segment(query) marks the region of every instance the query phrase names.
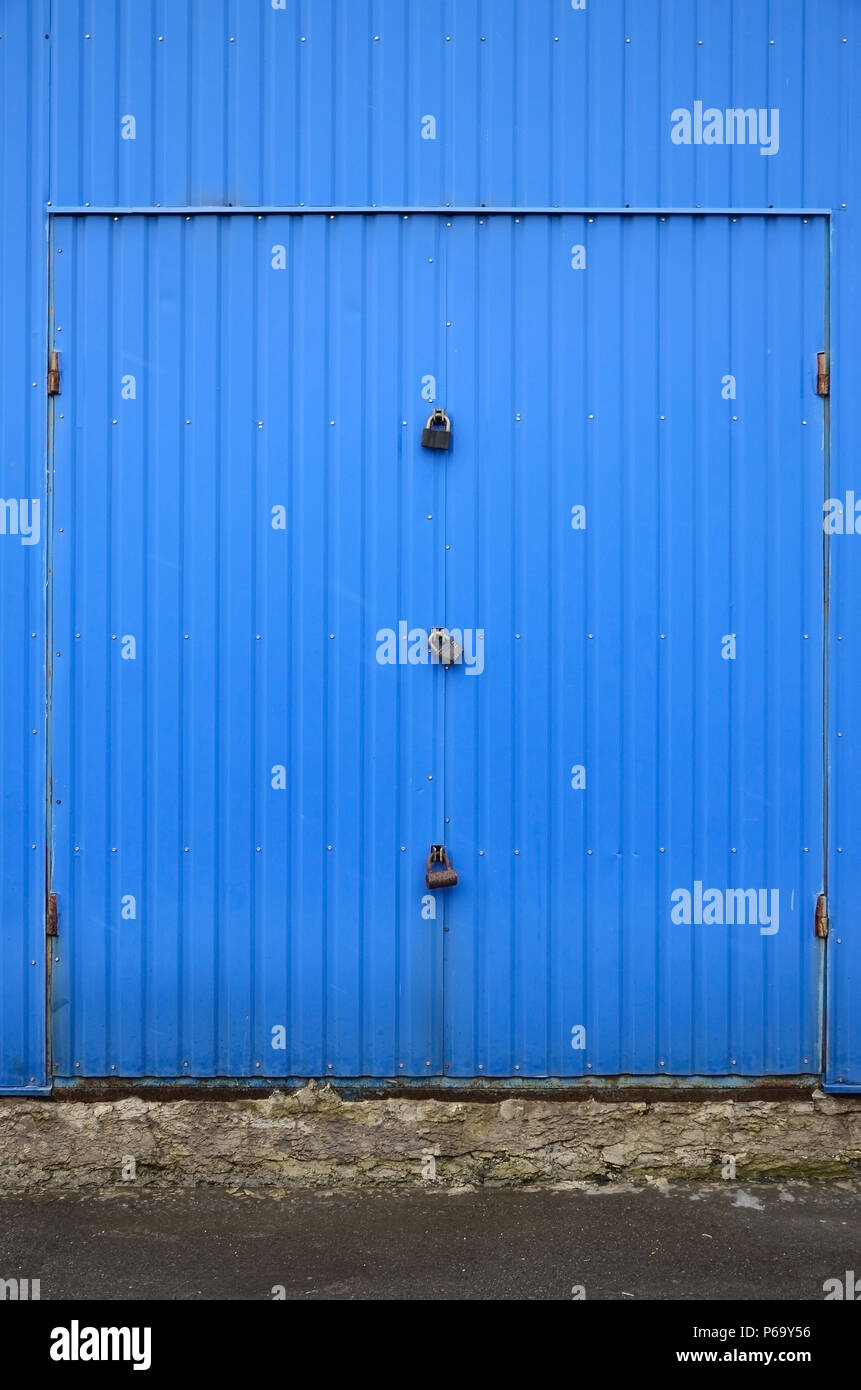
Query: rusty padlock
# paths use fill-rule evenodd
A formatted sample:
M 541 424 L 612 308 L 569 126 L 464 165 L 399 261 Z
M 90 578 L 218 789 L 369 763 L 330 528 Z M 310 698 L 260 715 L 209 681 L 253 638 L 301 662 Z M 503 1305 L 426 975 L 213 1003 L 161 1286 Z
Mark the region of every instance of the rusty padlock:
M 433 845 L 426 861 L 426 886 L 432 891 L 456 886 L 458 882 L 458 876 L 452 865 L 444 845 Z
M 422 434 L 422 446 L 429 449 L 440 450 L 451 450 L 452 436 L 451 422 L 445 411 L 441 409 L 435 409 L 428 419 Z

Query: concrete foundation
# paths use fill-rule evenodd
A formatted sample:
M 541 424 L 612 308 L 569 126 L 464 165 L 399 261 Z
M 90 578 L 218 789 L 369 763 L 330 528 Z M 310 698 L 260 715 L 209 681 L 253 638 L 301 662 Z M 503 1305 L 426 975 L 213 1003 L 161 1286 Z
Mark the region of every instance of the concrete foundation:
M 256 1187 L 369 1187 L 515 1185 L 653 1178 L 802 1177 L 846 1175 L 861 1168 L 861 1098 L 824 1096 L 776 1100 L 552 1100 L 521 1096 L 484 1101 L 412 1098 L 344 1099 L 330 1087 L 312 1083 L 299 1090 L 258 1099 L 148 1099 L 144 1096 L 99 1101 L 10 1098 L 0 1102 L 0 1191 L 121 1186 L 131 1183 L 159 1189 L 201 1185 Z

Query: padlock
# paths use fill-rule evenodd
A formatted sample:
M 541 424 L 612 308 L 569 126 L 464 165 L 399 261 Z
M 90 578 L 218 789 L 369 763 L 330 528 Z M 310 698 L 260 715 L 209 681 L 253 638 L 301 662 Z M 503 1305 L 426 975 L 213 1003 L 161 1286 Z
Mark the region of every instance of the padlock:
M 461 663 L 463 656 L 463 648 L 448 632 L 445 628 L 435 628 L 430 631 L 428 643 L 432 662 L 448 667 Z
M 433 845 L 426 861 L 426 884 L 429 890 L 445 889 L 456 886 L 458 882 L 458 876 L 451 863 L 448 853 L 443 845 Z
M 445 411 L 441 409 L 435 409 L 428 419 L 422 434 L 422 447 L 438 450 L 451 450 L 452 436 L 451 422 Z

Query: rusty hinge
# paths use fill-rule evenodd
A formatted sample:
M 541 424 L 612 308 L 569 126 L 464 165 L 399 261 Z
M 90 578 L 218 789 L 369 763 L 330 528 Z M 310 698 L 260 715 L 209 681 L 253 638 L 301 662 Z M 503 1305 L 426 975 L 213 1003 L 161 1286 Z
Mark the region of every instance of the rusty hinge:
M 59 355 L 58 351 L 50 351 L 48 361 L 47 388 L 47 394 L 51 396 L 60 394 L 60 376 Z
M 817 898 L 815 914 L 815 935 L 819 938 L 827 938 L 829 931 L 829 919 L 827 909 L 827 898 L 825 893 L 820 893 Z
M 58 914 L 57 897 L 56 893 L 51 892 L 48 896 L 46 919 L 46 934 L 49 938 L 58 936 Z
M 826 353 L 823 351 L 817 354 L 817 394 L 821 396 L 826 397 L 830 395 L 830 372 Z

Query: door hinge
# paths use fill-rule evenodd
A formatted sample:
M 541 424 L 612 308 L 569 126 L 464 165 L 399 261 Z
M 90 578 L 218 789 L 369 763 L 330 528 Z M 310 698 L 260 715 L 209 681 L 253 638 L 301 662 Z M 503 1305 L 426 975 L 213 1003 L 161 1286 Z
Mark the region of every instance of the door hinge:
M 827 938 L 829 933 L 829 921 L 827 905 L 827 898 L 825 893 L 820 893 L 817 898 L 815 914 L 815 936 L 819 938 Z
M 827 355 L 824 351 L 817 353 L 817 393 L 819 396 L 826 397 L 830 395 L 830 373 Z
M 51 892 L 48 896 L 46 919 L 46 934 L 49 938 L 58 936 L 58 914 L 57 897 L 56 893 Z
M 59 355 L 58 351 L 50 351 L 48 361 L 47 386 L 47 395 L 52 396 L 60 394 L 60 376 Z

